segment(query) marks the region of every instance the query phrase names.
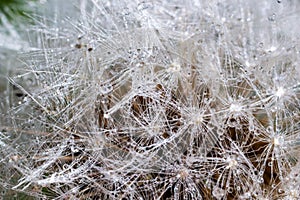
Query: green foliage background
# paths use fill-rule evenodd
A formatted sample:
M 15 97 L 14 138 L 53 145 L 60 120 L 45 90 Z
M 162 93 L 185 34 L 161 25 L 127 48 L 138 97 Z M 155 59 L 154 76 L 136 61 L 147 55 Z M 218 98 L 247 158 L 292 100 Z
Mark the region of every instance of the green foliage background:
M 7 19 L 9 21 L 13 23 L 16 23 L 17 20 L 24 20 L 28 21 L 30 19 L 28 16 L 28 14 L 32 13 L 32 7 L 36 1 L 37 0 L 1 0 L 0 3 L 0 13 L 4 15 Z M 0 24 L 4 23 L 3 22 L 2 16 L 0 19 Z

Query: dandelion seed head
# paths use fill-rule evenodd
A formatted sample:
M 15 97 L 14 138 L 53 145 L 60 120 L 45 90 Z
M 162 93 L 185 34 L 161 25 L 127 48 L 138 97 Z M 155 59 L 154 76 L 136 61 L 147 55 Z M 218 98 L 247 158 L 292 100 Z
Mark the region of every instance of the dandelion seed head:
M 296 23 L 297 9 L 287 13 L 291 1 L 280 4 L 281 8 L 273 12 L 271 3 L 256 0 L 247 2 L 235 0 L 223 1 L 159 1 L 155 3 L 113 0 L 109 1 L 86 0 L 79 3 L 79 9 L 74 9 L 74 15 L 60 23 L 59 15 L 51 22 L 42 22 L 35 27 L 37 33 L 32 45 L 34 51 L 24 55 L 26 67 L 24 74 L 11 78 L 11 84 L 28 95 L 21 101 L 19 97 L 11 101 L 13 95 L 3 98 L 0 91 L 0 123 L 8 121 L 10 134 L 0 132 L 0 167 L 14 169 L 20 181 L 13 180 L 8 184 L 31 194 L 31 187 L 46 188 L 34 193 L 39 197 L 61 199 L 67 198 L 78 199 L 257 199 L 265 197 L 275 199 L 277 189 L 288 188 L 295 189 L 291 180 L 284 179 L 298 166 L 299 111 L 299 77 L 293 74 L 298 70 L 297 33 L 286 28 L 287 24 Z M 279 195 L 282 199 L 296 196 L 292 190 L 287 189 Z M 35 80 L 22 85 L 18 81 L 28 75 Z M 2 176 L 0 182 L 6 182 L 6 176 Z M 292 82 L 287 80 L 292 73 Z M 9 111 L 2 114 L 3 108 Z

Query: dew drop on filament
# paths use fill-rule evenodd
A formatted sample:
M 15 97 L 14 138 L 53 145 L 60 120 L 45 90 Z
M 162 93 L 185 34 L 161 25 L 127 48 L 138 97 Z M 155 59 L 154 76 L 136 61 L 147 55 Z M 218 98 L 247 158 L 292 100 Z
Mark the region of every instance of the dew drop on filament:
M 113 86 L 111 84 L 107 84 L 100 87 L 100 92 L 103 94 L 108 94 L 109 93 L 113 90 Z

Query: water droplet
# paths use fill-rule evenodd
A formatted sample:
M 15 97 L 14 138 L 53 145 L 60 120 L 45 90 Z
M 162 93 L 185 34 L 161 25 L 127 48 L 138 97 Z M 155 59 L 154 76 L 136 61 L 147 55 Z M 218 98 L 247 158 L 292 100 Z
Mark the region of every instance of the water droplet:
M 102 94 L 106 94 L 110 93 L 113 89 L 113 86 L 109 83 L 105 85 L 104 84 L 101 88 L 100 86 L 100 91 Z
M 23 101 L 24 103 L 28 101 L 28 97 L 26 95 L 23 99 Z
M 272 15 L 268 17 L 268 20 L 272 22 L 276 21 L 276 14 L 274 12 Z
M 218 137 L 220 141 L 223 141 L 225 139 L 224 135 L 219 135 Z
M 217 132 L 218 136 L 222 136 L 224 133 L 224 129 L 220 128 L 218 128 Z
M 262 171 L 261 171 L 259 172 L 259 176 L 261 176 L 265 173 Z
M 245 193 L 241 196 L 243 199 L 250 199 L 251 195 L 251 193 L 249 192 L 247 192 Z
M 230 119 L 229 119 L 227 123 L 228 127 L 233 127 L 231 128 L 237 127 L 238 123 L 236 119 L 232 118 Z
M 223 198 L 225 194 L 224 190 L 218 187 L 214 187 L 213 190 L 213 192 L 212 193 L 215 198 L 219 199 Z
M 278 193 L 280 194 L 284 193 L 284 190 L 282 189 L 278 189 Z
M 145 10 L 151 7 L 151 5 L 150 4 L 145 2 L 146 1 L 141 1 L 143 2 L 139 3 L 137 9 L 140 11 Z
M 106 113 L 102 116 L 106 119 L 110 118 L 110 114 L 108 113 Z
M 264 178 L 260 178 L 259 181 L 261 183 L 265 182 L 264 181 Z
M 233 188 L 232 187 L 228 187 L 227 191 L 228 193 L 232 193 L 233 192 Z

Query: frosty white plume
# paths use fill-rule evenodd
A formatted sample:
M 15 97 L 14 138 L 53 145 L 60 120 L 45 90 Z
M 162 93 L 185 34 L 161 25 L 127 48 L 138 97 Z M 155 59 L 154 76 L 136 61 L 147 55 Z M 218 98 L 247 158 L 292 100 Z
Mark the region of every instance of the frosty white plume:
M 249 2 L 237 0 L 223 1 L 132 1 L 82 1 L 77 5 L 80 12 L 79 19 L 65 18 L 60 21 L 39 23 L 35 28 L 37 35 L 36 50 L 23 55 L 26 66 L 24 74 L 9 79 L 24 95 L 25 99 L 10 109 L 11 128 L 0 136 L 0 144 L 3 156 L 2 165 L 14 171 L 18 181 L 1 179 L 5 187 L 24 192 L 35 197 L 55 199 L 266 199 L 296 199 L 300 197 L 295 188 L 299 181 L 291 176 L 299 171 L 300 111 L 299 28 L 297 24 L 299 6 L 297 1 L 288 0 L 263 2 L 258 0 Z M 18 83 L 18 77 L 27 80 L 24 85 Z M 30 87 L 26 84 L 31 80 Z

